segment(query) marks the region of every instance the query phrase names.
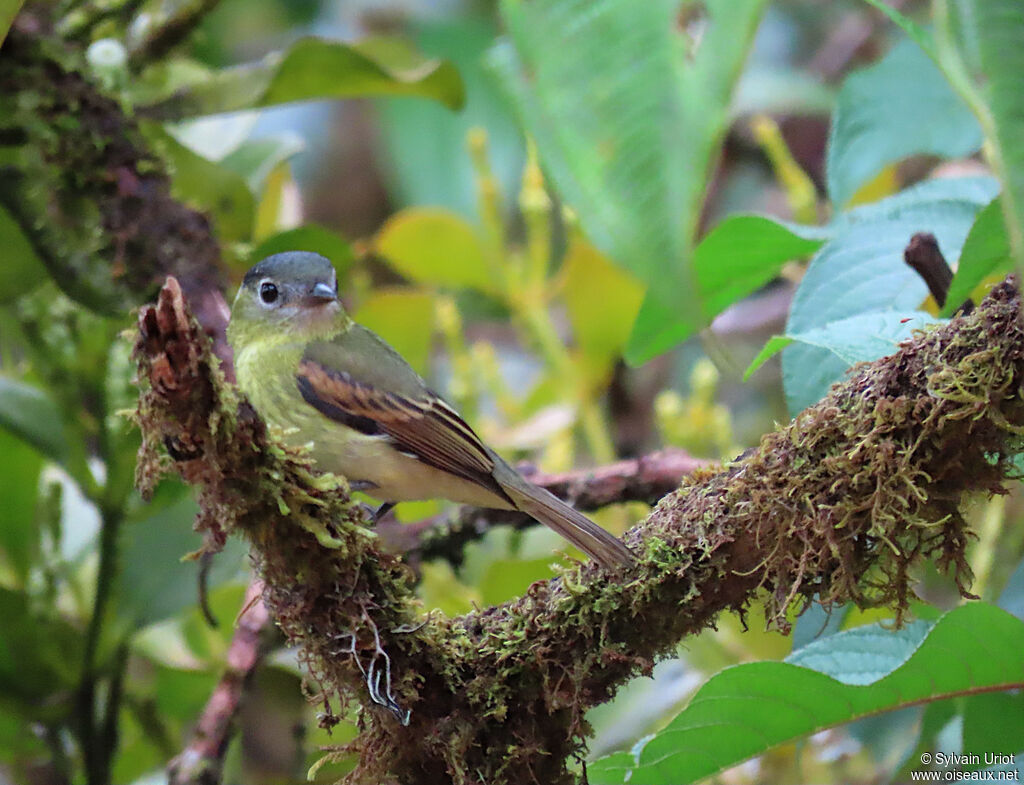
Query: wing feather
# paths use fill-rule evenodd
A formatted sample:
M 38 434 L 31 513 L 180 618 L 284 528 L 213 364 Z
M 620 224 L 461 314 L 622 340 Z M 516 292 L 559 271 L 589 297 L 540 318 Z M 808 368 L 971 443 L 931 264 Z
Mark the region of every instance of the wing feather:
M 296 378 L 299 389 L 304 399 L 328 417 L 364 433 L 386 435 L 400 449 L 437 468 L 480 484 L 504 497 L 504 493 L 493 477 L 494 459 L 468 424 L 439 397 L 432 395 L 418 399 L 383 390 L 355 379 L 347 372 L 329 368 L 307 357 L 300 362 Z

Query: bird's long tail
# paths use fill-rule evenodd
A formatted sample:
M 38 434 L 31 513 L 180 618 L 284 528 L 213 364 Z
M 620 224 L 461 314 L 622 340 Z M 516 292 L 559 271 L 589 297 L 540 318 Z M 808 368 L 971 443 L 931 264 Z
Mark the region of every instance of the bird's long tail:
M 633 554 L 620 540 L 544 489 L 530 483 L 517 474 L 515 482 L 504 483 L 499 480 L 503 490 L 519 509 L 555 531 L 599 563 L 607 567 L 629 565 L 635 561 Z

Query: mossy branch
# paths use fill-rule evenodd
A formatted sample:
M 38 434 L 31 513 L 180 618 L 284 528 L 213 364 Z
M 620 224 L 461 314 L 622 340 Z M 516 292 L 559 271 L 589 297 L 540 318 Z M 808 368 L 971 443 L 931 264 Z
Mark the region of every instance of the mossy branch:
M 639 560 L 629 571 L 611 572 L 589 563 L 534 586 L 519 600 L 456 618 L 422 616 L 410 588 L 408 571 L 399 558 L 383 549 L 344 490 L 320 479 L 297 457 L 268 442 L 263 424 L 224 381 L 173 280 L 168 282 L 156 306 L 143 309 L 137 354 L 143 387 L 138 414 L 144 437 L 138 478 L 145 489 L 169 466 L 162 445 L 175 444 L 176 471 L 200 488 L 200 528 L 216 542 L 235 530 L 252 542 L 266 586 L 263 599 L 322 687 L 325 725 L 350 701 L 361 706 L 362 733 L 348 749 L 361 754 L 352 781 L 453 782 L 570 782 L 569 759 L 583 751 L 587 731 L 584 710 L 609 698 L 628 678 L 649 670 L 683 638 L 705 629 L 725 610 L 743 610 L 757 595 L 765 598 L 770 621 L 784 630 L 786 610 L 817 595 L 826 603 L 887 604 L 903 612 L 911 594 L 908 570 L 918 558 L 935 558 L 966 592 L 971 576 L 963 554 L 968 534 L 958 503 L 967 492 L 999 492 L 1024 426 L 1024 336 L 1018 317 L 1020 298 L 1010 284 L 999 285 L 973 314 L 914 337 L 889 358 L 861 366 L 826 397 L 728 467 L 694 473 L 626 536 Z

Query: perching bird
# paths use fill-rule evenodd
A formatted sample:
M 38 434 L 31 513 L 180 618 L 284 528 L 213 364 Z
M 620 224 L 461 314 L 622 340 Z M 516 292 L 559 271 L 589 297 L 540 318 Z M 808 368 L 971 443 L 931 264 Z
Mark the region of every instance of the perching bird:
M 238 383 L 258 412 L 270 424 L 280 427 L 288 444 L 310 446 L 317 468 L 345 476 L 355 488 L 387 503 L 440 498 L 486 508 L 517 509 L 542 522 L 606 567 L 632 563 L 633 555 L 621 541 L 554 496 L 525 479 L 482 441 L 465 421 L 440 398 L 392 347 L 370 330 L 353 322 L 338 300 L 336 274 L 330 262 L 316 253 L 288 252 L 267 257 L 248 271 L 234 301 L 228 332 Z

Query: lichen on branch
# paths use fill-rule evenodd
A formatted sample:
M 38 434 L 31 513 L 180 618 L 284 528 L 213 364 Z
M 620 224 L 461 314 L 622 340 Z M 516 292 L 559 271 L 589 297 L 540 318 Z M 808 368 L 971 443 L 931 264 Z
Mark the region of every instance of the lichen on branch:
M 142 386 L 138 416 L 144 438 L 138 478 L 148 488 L 171 464 L 163 451 L 169 446 L 174 469 L 200 489 L 200 526 L 215 542 L 234 530 L 251 541 L 266 585 L 264 600 L 284 632 L 300 646 L 312 676 L 322 686 L 325 724 L 352 701 L 360 707 L 361 734 L 348 749 L 361 755 L 352 782 L 572 782 L 568 761 L 585 749 L 585 710 L 607 699 L 630 677 L 646 673 L 682 639 L 709 627 L 723 610 L 742 610 L 755 598 L 765 598 L 770 622 L 785 630 L 787 610 L 819 596 L 826 603 L 886 604 L 904 612 L 912 592 L 909 568 L 920 558 L 935 558 L 967 593 L 971 575 L 963 553 L 969 533 L 958 505 L 967 492 L 1000 492 L 1024 424 L 1024 344 L 1016 289 L 999 285 L 973 314 L 915 336 L 890 357 L 858 367 L 824 399 L 725 468 L 695 472 L 626 536 L 639 561 L 627 570 L 609 571 L 591 563 L 566 570 L 557 579 L 536 583 L 518 600 L 451 619 L 417 609 L 403 561 L 382 547 L 341 485 L 334 488 L 313 473 L 301 455 L 289 455 L 269 441 L 264 426 L 219 374 L 203 334 L 189 317 L 177 286 L 169 280 L 156 306 L 142 310 L 137 350 Z

